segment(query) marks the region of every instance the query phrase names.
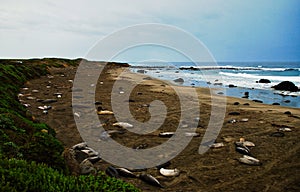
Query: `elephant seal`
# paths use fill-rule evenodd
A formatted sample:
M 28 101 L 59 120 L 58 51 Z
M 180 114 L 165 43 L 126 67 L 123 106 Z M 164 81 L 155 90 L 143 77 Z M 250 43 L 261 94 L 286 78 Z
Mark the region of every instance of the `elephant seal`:
M 140 179 L 147 183 L 151 184 L 151 185 L 163 188 L 163 187 L 158 180 L 151 175 L 149 174 L 141 174 L 139 177 Z

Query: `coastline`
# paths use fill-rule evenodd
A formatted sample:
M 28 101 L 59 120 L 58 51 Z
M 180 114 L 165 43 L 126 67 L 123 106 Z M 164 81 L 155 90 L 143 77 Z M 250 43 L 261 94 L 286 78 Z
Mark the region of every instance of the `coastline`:
M 224 95 L 243 99 L 245 92 L 248 92 L 248 99 L 253 100 L 272 105 L 278 105 L 296 108 L 300 108 L 300 103 L 298 102 L 300 95 L 300 91 L 294 92 L 274 90 L 272 87 L 283 81 L 292 81 L 296 86 L 300 86 L 299 82 L 296 78 L 296 76 L 285 76 L 286 74 L 280 74 L 284 76 L 268 76 L 266 74 L 263 76 L 250 74 L 256 71 L 260 71 L 271 75 L 271 71 L 274 70 L 274 75 L 280 73 L 288 72 L 290 74 L 290 68 L 269 68 L 253 67 L 258 65 L 258 63 L 244 63 L 251 66 L 250 67 L 244 66 L 242 64 L 238 66 L 233 66 L 228 63 L 223 63 L 224 66 L 199 66 L 195 68 L 191 66 L 178 66 L 168 67 L 151 65 L 141 66 L 137 65 L 130 66 L 131 71 L 148 75 L 153 77 L 172 82 L 176 79 L 180 78 L 183 80 L 176 84 L 185 86 L 196 87 L 219 88 L 224 89 L 223 93 Z M 269 83 L 257 83 L 261 79 L 267 79 Z M 293 70 L 294 73 L 298 73 L 298 68 Z M 245 80 L 240 78 L 245 75 Z M 282 65 L 274 65 L 278 67 Z M 226 72 L 220 70 L 222 70 L 228 71 Z
M 222 142 L 226 145 L 219 149 L 211 149 L 203 155 L 198 155 L 198 149 L 210 118 L 211 96 L 208 88 L 197 88 L 200 104 L 200 121 L 196 129 L 200 136 L 194 138 L 184 151 L 171 161 L 170 168 L 177 168 L 182 171 L 178 177 L 170 178 L 163 177 L 154 169 L 145 170 L 159 179 L 166 187 L 161 190 L 136 179 L 122 178 L 145 191 L 157 190 L 170 191 L 181 189 L 188 191 L 202 190 L 207 191 L 249 190 L 256 191 L 269 190 L 278 191 L 290 189 L 295 190 L 300 188 L 297 182 L 297 172 L 300 168 L 297 164 L 297 155 L 300 151 L 298 140 L 300 121 L 300 109 L 256 103 L 247 99 L 227 97 L 226 114 L 221 132 L 216 141 Z M 54 92 L 62 92 L 62 98 L 52 104 L 52 108 L 46 116 L 37 107 L 41 104 L 33 100 L 24 100 L 31 105 L 29 109 L 39 122 L 44 122 L 56 130 L 58 139 L 68 148 L 82 141 L 75 124 L 71 106 L 72 102 L 72 84 L 69 80 L 73 80 L 77 67 L 69 67 L 65 68 L 51 68 L 50 73 L 53 78 L 45 76 L 27 82 L 24 86 L 29 89 L 23 93 L 33 95 L 38 98 L 53 98 Z M 162 131 L 174 131 L 177 127 L 180 117 L 180 108 L 178 104 L 178 97 L 168 82 L 152 78 L 145 81 L 134 89 L 130 98 L 134 102 L 129 102 L 130 108 L 135 118 L 140 121 L 145 122 L 149 119 L 149 109 L 141 106 L 143 104 L 148 104 L 154 99 L 162 100 L 170 110 L 170 114 L 162 127 L 158 130 L 145 137 L 133 135 L 126 131 L 123 135 L 117 135 L 113 138 L 120 143 L 129 147 L 134 147 L 146 143 L 149 148 L 163 143 L 167 140 L 156 135 Z M 102 107 L 111 110 L 110 99 L 112 87 L 116 79 L 121 72 L 129 69 L 111 65 L 107 67 L 99 79 L 96 89 L 96 99 L 102 102 Z M 248 140 L 252 141 L 257 145 L 253 149 L 253 154 L 262 161 L 263 166 L 249 166 L 240 164 L 236 159 L 241 156 L 234 148 L 234 141 L 238 141 L 240 137 L 244 137 Z M 284 138 L 271 138 L 270 134 L 277 131 L 281 127 L 290 127 L 293 131 L 285 134 Z M 145 75 L 128 72 L 122 80 L 128 83 L 136 81 L 136 77 L 149 78 Z M 111 125 L 116 121 L 113 117 L 99 117 L 101 121 L 106 122 L 105 129 L 112 130 L 117 129 Z M 227 123 L 233 119 L 239 120 L 243 118 L 249 118 L 248 122 Z M 191 88 L 174 85 L 188 95 Z M 100 171 L 106 168 L 109 164 L 103 161 L 98 164 Z M 229 115 L 230 112 L 240 112 L 237 116 Z M 283 114 L 287 111 L 291 111 L 291 115 Z M 51 80 L 51 88 L 46 87 Z M 189 121 L 185 123 L 189 130 Z M 255 177 L 256 185 L 252 184 Z M 40 91 L 34 94 L 32 90 Z M 217 94 L 215 97 L 224 97 Z M 240 105 L 234 105 L 237 101 Z

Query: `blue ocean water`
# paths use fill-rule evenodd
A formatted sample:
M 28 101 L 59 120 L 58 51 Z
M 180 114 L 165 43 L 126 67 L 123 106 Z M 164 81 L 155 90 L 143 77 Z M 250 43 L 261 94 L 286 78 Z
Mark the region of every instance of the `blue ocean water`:
M 296 86 L 300 87 L 300 62 L 229 62 L 207 63 L 177 62 L 164 63 L 158 62 L 145 62 L 143 63 L 131 63 L 131 70 L 134 72 L 138 72 L 146 74 L 153 77 L 165 80 L 172 81 L 178 78 L 182 78 L 185 81 L 180 85 L 189 86 L 219 88 L 226 88 L 225 95 L 235 97 L 243 97 L 245 92 L 249 92 L 249 100 L 260 100 L 267 104 L 279 103 L 280 105 L 284 106 L 300 108 L 300 92 L 277 91 L 272 88 L 271 87 L 283 81 L 292 81 Z M 271 83 L 256 83 L 261 79 L 267 79 L 271 81 Z M 234 88 L 229 88 L 229 85 L 234 85 Z

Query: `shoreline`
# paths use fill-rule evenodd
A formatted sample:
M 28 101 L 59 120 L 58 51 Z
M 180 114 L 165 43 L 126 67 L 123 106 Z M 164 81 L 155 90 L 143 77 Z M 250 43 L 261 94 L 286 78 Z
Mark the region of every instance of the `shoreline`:
M 176 85 L 189 87 L 215 89 L 219 89 L 217 88 L 223 89 L 223 94 L 226 96 L 238 98 L 243 98 L 246 91 L 249 93 L 249 101 L 253 100 L 264 103 L 270 105 L 277 105 L 289 107 L 294 108 L 300 108 L 300 104 L 298 101 L 300 97 L 300 92 L 292 92 L 282 91 L 271 89 L 256 88 L 252 88 L 230 85 L 225 82 L 219 85 L 218 82 L 212 82 L 208 84 L 207 82 L 188 80 L 186 81 L 184 73 L 175 77 L 171 78 L 170 75 L 165 75 L 160 72 L 162 68 L 156 69 L 158 68 L 152 67 L 157 71 L 155 72 L 151 71 L 152 68 L 147 69 L 148 68 L 136 68 L 134 65 L 130 70 L 134 73 L 144 74 L 159 79 L 163 81 L 167 81 L 171 83 L 175 83 Z M 182 77 L 184 81 L 179 83 L 174 82 L 174 80 Z M 150 74 L 146 73 L 150 72 Z M 216 85 L 213 84 L 216 83 Z M 143 71 L 138 71 L 141 70 Z M 264 83 L 259 83 L 262 84 Z
M 144 172 L 155 176 L 166 188 L 160 189 L 136 179 L 124 178 L 121 179 L 133 184 L 144 191 L 172 191 L 176 190 L 197 191 L 244 190 L 261 191 L 266 190 L 281 191 L 285 189 L 299 189 L 300 187 L 297 183 L 297 155 L 300 151 L 298 139 L 300 123 L 300 109 L 262 104 L 239 98 L 227 97 L 226 114 L 221 131 L 216 142 L 224 142 L 224 147 L 217 149 L 210 149 L 203 155 L 198 154 L 198 149 L 208 124 L 211 106 L 210 90 L 206 88 L 197 88 L 200 110 L 200 120 L 195 130 L 200 136 L 192 139 L 190 143 L 178 156 L 171 160 L 171 165 L 167 168 L 178 168 L 181 172 L 180 176 L 169 178 L 160 175 L 156 169 L 148 169 Z M 49 68 L 52 78 L 46 76 L 29 81 L 24 85 L 29 89 L 23 92 L 39 98 L 55 98 L 53 93 L 62 92 L 62 97 L 52 104 L 52 108 L 46 115 L 37 107 L 41 104 L 33 100 L 24 100 L 32 106 L 28 108 L 38 121 L 46 123 L 56 130 L 58 139 L 68 148 L 82 141 L 75 124 L 72 108 L 72 84 L 69 80 L 73 80 L 77 67 L 69 67 L 65 68 Z M 141 122 L 146 122 L 150 119 L 148 107 L 143 107 L 144 104 L 150 104 L 154 99 L 163 101 L 168 108 L 169 112 L 163 126 L 146 136 L 135 135 L 127 131 L 121 135 L 114 135 L 113 139 L 121 144 L 131 148 L 146 144 L 150 148 L 164 143 L 168 139 L 158 137 L 159 132 L 176 130 L 180 119 L 180 109 L 176 94 L 168 82 L 157 79 L 149 79 L 144 75 L 128 72 L 123 78 L 118 78 L 127 83 L 132 83 L 139 77 L 148 79 L 134 89 L 130 95 L 131 102 L 124 101 L 129 107 L 134 117 Z M 125 68 L 114 66 L 108 66 L 101 75 L 96 86 L 96 93 L 95 100 L 102 102 L 101 107 L 112 111 L 110 100 L 112 87 L 118 76 Z M 241 136 L 257 145 L 251 151 L 262 162 L 262 166 L 251 166 L 240 164 L 236 159 L 242 155 L 235 151 L 234 144 Z M 109 130 L 119 130 L 112 126 L 116 119 L 110 116 L 99 116 L 99 121 L 105 122 L 104 129 Z M 280 139 L 269 135 L 275 132 L 281 127 L 289 127 L 293 130 Z M 97 164 L 99 170 L 105 170 L 109 163 L 102 161 Z M 191 87 L 181 87 L 174 84 L 188 96 Z M 233 119 L 240 120 L 247 117 L 249 122 L 228 123 Z M 190 122 L 186 121 L 183 129 L 190 130 Z M 238 112 L 240 115 L 230 115 L 230 112 Z M 283 114 L 289 110 L 291 114 Z M 256 185 L 252 184 L 255 177 Z M 51 87 L 47 88 L 50 80 Z M 217 94 L 215 97 L 224 97 Z M 39 90 L 35 93 L 31 90 Z M 234 105 L 237 101 L 240 105 Z M 284 176 L 285 180 L 279 179 Z

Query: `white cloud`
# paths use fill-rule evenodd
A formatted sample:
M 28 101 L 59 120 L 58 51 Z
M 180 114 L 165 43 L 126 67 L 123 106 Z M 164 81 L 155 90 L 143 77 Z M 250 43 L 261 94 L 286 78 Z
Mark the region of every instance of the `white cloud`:
M 280 30 L 276 23 L 279 18 L 281 22 L 288 20 L 287 16 L 279 13 L 286 12 L 299 3 L 292 0 L 279 0 L 275 2 L 271 0 L 262 1 L 216 0 L 191 0 L 187 1 L 177 0 L 154 0 L 150 1 L 132 0 L 106 1 L 102 0 L 79 1 L 64 0 L 60 1 L 40 0 L 29 0 L 25 1 L 9 0 L 1 0 L 0 15 L 0 39 L 1 43 L 0 50 L 0 57 L 26 57 L 56 55 L 67 57 L 82 57 L 91 46 L 101 38 L 121 28 L 131 25 L 143 23 L 162 23 L 174 25 L 183 29 L 195 35 L 217 54 L 220 52 L 225 53 L 224 49 L 230 47 L 239 47 L 239 42 L 242 42 L 244 46 L 252 42 L 242 37 L 249 37 L 253 41 L 267 39 L 272 39 L 277 37 L 267 34 L 272 30 Z M 281 29 L 281 34 L 287 33 Z M 288 30 L 293 31 L 292 26 Z M 226 54 L 221 56 L 225 58 Z M 293 26 L 294 22 L 289 25 Z

